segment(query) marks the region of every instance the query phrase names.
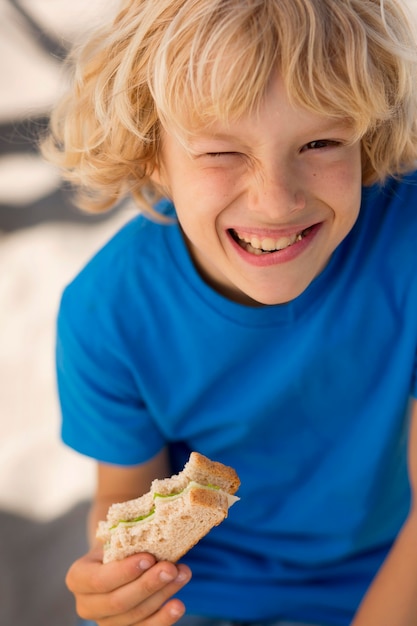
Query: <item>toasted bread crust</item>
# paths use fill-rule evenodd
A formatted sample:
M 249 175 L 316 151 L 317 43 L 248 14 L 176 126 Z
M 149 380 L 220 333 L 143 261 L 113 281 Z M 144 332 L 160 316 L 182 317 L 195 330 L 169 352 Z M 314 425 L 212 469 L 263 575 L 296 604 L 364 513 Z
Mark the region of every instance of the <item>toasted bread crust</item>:
M 166 495 L 180 491 L 186 487 L 190 481 L 194 481 L 199 484 L 204 485 L 214 485 L 232 495 L 236 492 L 240 484 L 238 476 L 234 469 L 221 463 L 212 461 L 203 455 L 196 452 L 192 452 L 188 461 L 181 472 L 166 479 L 157 479 L 152 482 L 151 489 L 151 493 L 158 493 Z
M 191 452 L 189 460 L 185 465 L 183 472 L 192 480 L 203 485 L 212 484 L 217 486 L 233 495 L 236 492 L 240 485 L 239 477 L 234 469 L 219 462 L 213 461 L 202 455 L 196 452 Z
M 105 543 L 104 562 L 121 559 L 138 552 L 150 552 L 159 560 L 170 560 L 174 562 L 182 556 L 216 525 L 222 522 L 227 516 L 229 505 L 228 494 L 233 495 L 241 483 L 234 469 L 213 460 L 193 451 L 188 461 L 180 473 L 169 478 L 153 481 L 149 492 L 134 500 L 112 505 L 109 509 L 106 522 L 100 522 L 97 531 L 97 537 Z M 121 522 L 129 522 L 141 517 L 146 517 L 152 510 L 152 517 L 130 525 Z M 179 494 L 174 498 L 157 497 Z M 197 484 L 187 489 L 190 482 Z

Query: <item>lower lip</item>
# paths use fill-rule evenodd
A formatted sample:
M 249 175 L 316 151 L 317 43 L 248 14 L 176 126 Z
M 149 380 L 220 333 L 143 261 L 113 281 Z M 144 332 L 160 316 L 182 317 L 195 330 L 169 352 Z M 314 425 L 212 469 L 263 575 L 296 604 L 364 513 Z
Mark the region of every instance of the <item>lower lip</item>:
M 257 255 L 250 253 L 240 246 L 233 238 L 229 232 L 228 233 L 229 240 L 236 251 L 244 261 L 254 266 L 263 267 L 284 263 L 291 261 L 303 253 L 310 245 L 315 237 L 321 229 L 322 222 L 311 227 L 311 230 L 299 241 L 281 250 L 274 252 Z

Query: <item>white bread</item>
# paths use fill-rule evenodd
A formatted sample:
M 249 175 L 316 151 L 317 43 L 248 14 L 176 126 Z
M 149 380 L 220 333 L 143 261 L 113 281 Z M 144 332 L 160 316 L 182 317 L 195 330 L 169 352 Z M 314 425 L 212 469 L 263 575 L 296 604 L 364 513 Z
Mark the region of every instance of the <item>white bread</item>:
M 233 495 L 241 484 L 234 469 L 217 462 L 212 461 L 198 453 L 192 452 L 182 472 L 169 478 L 153 481 L 149 492 L 134 500 L 112 505 L 109 509 L 106 522 L 100 522 L 96 536 L 104 542 L 103 563 L 121 559 L 138 552 L 149 552 L 159 560 L 167 560 L 175 562 L 181 557 L 215 526 L 221 523 L 227 516 L 229 507 L 238 499 Z

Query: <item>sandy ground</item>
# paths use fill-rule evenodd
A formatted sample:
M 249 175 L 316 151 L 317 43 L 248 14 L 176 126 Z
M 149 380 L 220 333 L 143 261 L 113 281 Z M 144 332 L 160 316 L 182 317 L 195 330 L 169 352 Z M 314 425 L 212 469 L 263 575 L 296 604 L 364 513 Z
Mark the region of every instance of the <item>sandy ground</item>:
M 56 173 L 31 150 L 22 148 L 19 123 L 25 118 L 45 115 L 60 90 L 62 71 L 58 56 L 61 47 L 78 36 L 101 15 L 113 9 L 113 0 L 20 0 L 20 6 L 41 23 L 58 51 L 46 53 L 39 44 L 39 35 L 16 8 L 16 0 L 0 0 L 0 126 L 7 135 L 0 138 L 0 315 L 0 626 L 70 626 L 76 623 L 72 600 L 64 585 L 66 567 L 85 550 L 84 528 L 87 505 L 94 483 L 94 469 L 92 463 L 65 448 L 59 441 L 59 413 L 54 374 L 54 340 L 55 316 L 62 288 L 86 261 L 133 213 L 132 209 L 119 210 L 104 220 L 86 220 L 73 210 L 67 196 L 60 188 Z M 417 0 L 408 1 L 417 15 Z

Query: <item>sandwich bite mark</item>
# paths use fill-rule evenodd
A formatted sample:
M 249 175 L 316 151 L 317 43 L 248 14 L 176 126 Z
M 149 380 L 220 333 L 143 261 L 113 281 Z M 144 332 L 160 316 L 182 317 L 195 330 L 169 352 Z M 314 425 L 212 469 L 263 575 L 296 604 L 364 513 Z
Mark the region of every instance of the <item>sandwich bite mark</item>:
M 137 552 L 150 552 L 159 560 L 168 560 L 175 562 L 215 526 L 221 523 L 227 516 L 228 510 L 239 498 L 234 495 L 240 484 L 239 479 L 234 469 L 209 459 L 193 451 L 182 472 L 170 478 L 153 481 L 150 491 L 137 499 L 113 505 L 109 509 L 106 522 L 100 522 L 96 536 L 104 542 L 104 550 L 103 563 L 119 560 Z

